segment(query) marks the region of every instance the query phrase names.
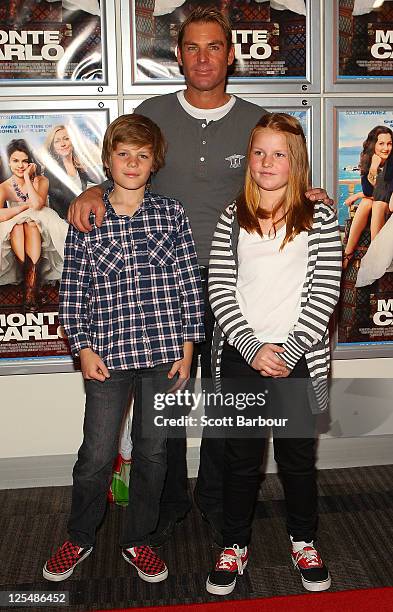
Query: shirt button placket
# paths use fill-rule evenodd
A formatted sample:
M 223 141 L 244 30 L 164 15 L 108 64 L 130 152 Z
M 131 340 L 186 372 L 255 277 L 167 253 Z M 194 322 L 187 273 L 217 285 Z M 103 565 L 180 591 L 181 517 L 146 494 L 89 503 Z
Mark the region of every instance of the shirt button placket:
M 204 130 L 200 137 L 199 163 L 198 164 L 199 168 L 199 172 L 201 176 L 205 176 L 207 172 L 206 161 L 207 151 L 206 147 L 207 143 L 206 137 L 206 133 L 205 129 L 207 126 L 206 120 L 201 123 L 201 128 Z

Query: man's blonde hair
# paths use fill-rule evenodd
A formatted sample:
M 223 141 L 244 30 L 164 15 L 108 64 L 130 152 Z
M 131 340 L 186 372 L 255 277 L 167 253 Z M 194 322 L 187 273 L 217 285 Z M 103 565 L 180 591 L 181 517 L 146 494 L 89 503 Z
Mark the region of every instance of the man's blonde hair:
M 181 54 L 182 45 L 186 27 L 193 23 L 217 23 L 223 30 L 227 43 L 227 47 L 228 53 L 232 45 L 232 31 L 229 19 L 217 9 L 213 7 L 196 7 L 181 24 L 178 34 L 178 48 Z

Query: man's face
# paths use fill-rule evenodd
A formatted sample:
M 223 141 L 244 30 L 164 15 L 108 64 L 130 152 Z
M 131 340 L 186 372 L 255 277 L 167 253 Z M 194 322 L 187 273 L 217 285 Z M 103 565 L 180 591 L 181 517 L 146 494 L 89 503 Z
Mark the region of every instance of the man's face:
M 197 91 L 212 91 L 219 88 L 224 90 L 228 66 L 234 62 L 234 50 L 233 46 L 228 50 L 224 32 L 218 23 L 195 22 L 188 25 L 185 30 L 181 50 L 177 50 L 178 65 L 182 66 L 187 86 Z

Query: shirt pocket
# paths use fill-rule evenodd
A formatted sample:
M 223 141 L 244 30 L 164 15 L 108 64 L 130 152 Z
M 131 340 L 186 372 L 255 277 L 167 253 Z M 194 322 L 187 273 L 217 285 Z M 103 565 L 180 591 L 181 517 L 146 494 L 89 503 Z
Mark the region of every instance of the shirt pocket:
M 109 241 L 99 242 L 92 245 L 92 254 L 94 263 L 97 271 L 108 277 L 115 278 L 120 274 L 124 266 L 124 258 L 121 244 L 115 240 L 107 240 Z
M 169 266 L 175 263 L 175 243 L 173 234 L 169 233 L 157 232 L 153 234 L 148 234 L 147 244 L 148 260 L 151 265 L 163 267 Z

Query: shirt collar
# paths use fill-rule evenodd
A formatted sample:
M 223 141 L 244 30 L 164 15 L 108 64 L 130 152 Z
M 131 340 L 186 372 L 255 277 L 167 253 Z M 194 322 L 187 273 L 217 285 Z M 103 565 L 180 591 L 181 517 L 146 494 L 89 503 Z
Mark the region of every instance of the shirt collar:
M 155 196 L 146 188 L 144 196 L 140 209 L 146 209 L 152 207 L 159 208 L 162 202 L 162 198 Z M 113 182 L 111 182 L 110 186 L 106 189 L 103 195 L 103 201 L 106 209 L 106 213 L 108 217 L 118 217 L 109 199 L 109 197 L 114 188 Z

